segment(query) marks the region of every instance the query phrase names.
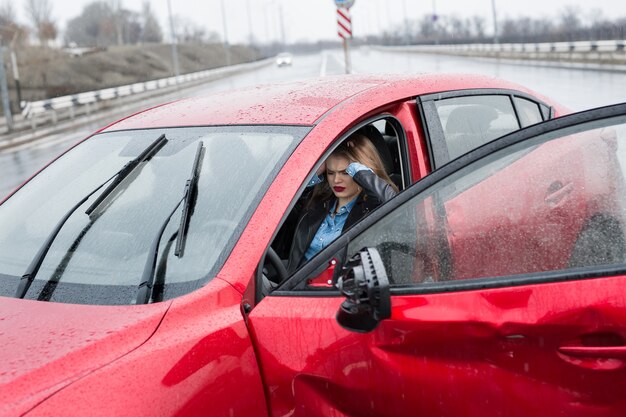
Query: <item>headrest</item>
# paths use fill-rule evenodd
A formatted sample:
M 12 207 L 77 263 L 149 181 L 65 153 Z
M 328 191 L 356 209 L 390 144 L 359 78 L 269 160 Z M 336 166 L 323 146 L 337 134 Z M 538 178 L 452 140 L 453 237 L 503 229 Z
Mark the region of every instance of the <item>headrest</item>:
M 381 133 L 375 126 L 371 125 L 367 125 L 359 129 L 356 133 L 362 134 L 370 139 L 370 140 L 376 148 L 383 163 L 385 170 L 388 174 L 392 173 L 394 168 L 393 159 L 389 149 Z

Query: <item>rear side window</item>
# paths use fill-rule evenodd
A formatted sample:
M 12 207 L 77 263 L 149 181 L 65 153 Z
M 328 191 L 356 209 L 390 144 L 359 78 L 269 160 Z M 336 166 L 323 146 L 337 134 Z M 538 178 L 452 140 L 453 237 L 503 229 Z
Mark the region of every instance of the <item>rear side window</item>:
M 518 111 L 521 127 L 526 127 L 544 121 L 538 104 L 532 101 L 519 97 L 514 97 L 515 105 Z
M 473 96 L 452 98 L 438 101 L 435 104 L 442 127 L 450 161 L 490 141 L 520 128 L 515 113 L 513 106 L 508 96 L 494 96 Z
M 525 93 L 513 90 L 493 89 L 478 89 L 445 92 L 425 95 L 418 98 L 418 106 L 424 129 L 427 134 L 427 144 L 433 168 L 436 169 L 461 156 L 487 143 L 525 127 L 550 119 L 551 108 L 546 104 Z

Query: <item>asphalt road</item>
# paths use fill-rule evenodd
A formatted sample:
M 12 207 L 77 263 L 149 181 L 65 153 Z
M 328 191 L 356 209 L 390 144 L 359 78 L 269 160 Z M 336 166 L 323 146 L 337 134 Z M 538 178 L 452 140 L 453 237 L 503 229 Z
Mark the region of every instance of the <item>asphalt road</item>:
M 538 67 L 525 63 L 519 64 L 498 62 L 493 60 L 407 53 L 380 52 L 369 48 L 362 48 L 352 52 L 353 73 L 386 73 L 457 72 L 476 73 L 498 77 L 521 84 L 553 99 L 576 111 L 626 101 L 626 94 L 623 87 L 626 83 L 626 74 L 586 70 Z M 53 135 L 44 140 L 23 145 L 0 152 L 0 196 L 4 196 L 54 157 L 98 128 L 114 120 L 100 120 L 94 123 L 69 132 Z M 183 95 L 199 95 L 253 85 L 289 81 L 344 73 L 342 51 L 326 51 L 319 54 L 295 57 L 292 67 L 270 66 L 209 83 Z

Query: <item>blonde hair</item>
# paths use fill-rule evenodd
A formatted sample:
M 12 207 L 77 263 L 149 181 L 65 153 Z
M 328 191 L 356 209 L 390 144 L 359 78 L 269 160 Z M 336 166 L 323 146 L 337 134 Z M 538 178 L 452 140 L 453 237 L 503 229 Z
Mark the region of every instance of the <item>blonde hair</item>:
M 388 183 L 398 193 L 398 189 L 386 172 L 382 160 L 378 151 L 370 139 L 366 136 L 360 133 L 354 133 L 339 145 L 331 154 L 331 156 L 341 157 L 353 162 L 358 162 L 373 170 L 376 175 Z M 312 200 L 320 200 L 325 201 L 330 199 L 334 195 L 326 181 L 317 186 L 312 196 Z

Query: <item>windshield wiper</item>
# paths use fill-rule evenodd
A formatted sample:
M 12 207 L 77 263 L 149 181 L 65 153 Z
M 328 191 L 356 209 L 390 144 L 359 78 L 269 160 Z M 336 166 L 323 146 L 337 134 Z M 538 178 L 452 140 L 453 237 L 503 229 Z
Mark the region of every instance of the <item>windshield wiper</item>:
M 159 137 L 137 157 L 126 164 L 122 168 L 115 176 L 115 178 L 109 185 L 87 209 L 85 213 L 90 216 L 95 209 L 111 194 L 128 175 L 132 173 L 139 164 L 151 158 L 155 154 L 166 144 L 167 140 L 164 133 Z
M 149 249 L 149 254 L 142 275 L 141 281 L 138 287 L 138 293 L 136 299 L 136 304 L 147 304 L 151 299 L 158 253 L 159 245 L 165 230 L 171 218 L 177 210 L 183 201 L 185 201 L 181 218 L 181 222 L 178 230 L 172 236 L 172 240 L 176 235 L 177 241 L 175 255 L 182 258 L 190 218 L 193 213 L 193 209 L 197 195 L 197 182 L 198 182 L 202 158 L 204 153 L 204 146 L 202 140 L 198 144 L 190 177 L 187 179 L 183 196 L 177 203 L 172 211 L 163 222 Z
M 56 225 L 52 231 L 48 236 L 23 275 L 18 286 L 16 293 L 16 298 L 23 298 L 29 289 L 45 258 L 53 242 L 69 217 L 84 203 L 94 194 L 106 184 L 114 178 L 113 184 L 117 184 L 142 162 L 149 159 L 161 149 L 168 140 L 162 135 L 156 140 L 138 156 L 129 162 L 117 172 L 93 190 L 70 209 Z M 103 193 L 112 191 L 111 185 Z M 96 201 L 103 201 L 99 197 Z M 94 204 L 89 209 L 95 208 Z
M 203 158 L 204 148 L 202 140 L 198 145 L 192 170 L 189 178 L 186 183 L 184 193 L 184 200 L 185 202 L 178 231 L 178 235 L 177 242 L 174 253 L 179 258 L 183 256 L 190 219 L 193 213 L 196 201 L 197 201 L 197 185 L 200 173 L 200 162 Z

